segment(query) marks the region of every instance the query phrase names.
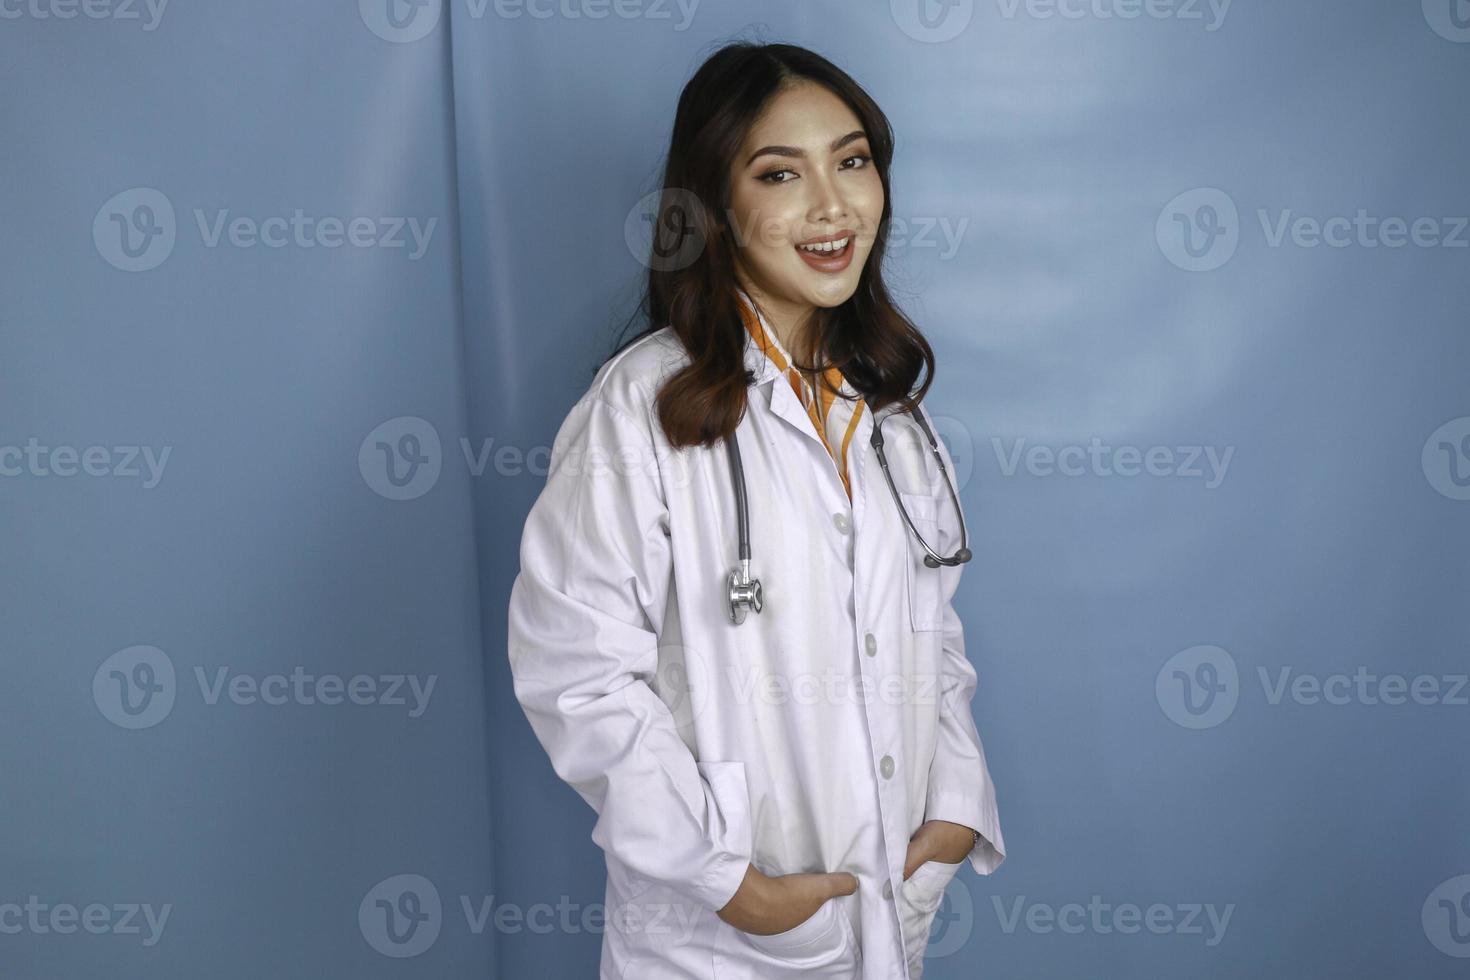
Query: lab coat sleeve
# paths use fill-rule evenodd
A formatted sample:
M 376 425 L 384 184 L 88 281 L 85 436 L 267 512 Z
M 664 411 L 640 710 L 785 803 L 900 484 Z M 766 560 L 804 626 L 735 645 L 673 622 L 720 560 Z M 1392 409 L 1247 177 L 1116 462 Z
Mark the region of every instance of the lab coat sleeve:
M 977 874 L 991 874 L 1004 860 L 1005 848 L 999 821 L 995 789 L 970 706 L 977 683 L 977 673 L 966 654 L 963 626 L 952 602 L 965 564 L 934 570 L 940 575 L 942 608 L 941 667 L 937 696 L 939 716 L 936 750 L 930 768 L 924 820 L 947 820 L 977 830 L 982 836 L 967 857 Z M 941 532 L 945 554 L 957 548 L 961 537 L 947 489 L 941 484 L 938 489 Z M 956 473 L 950 453 L 930 418 L 930 427 L 935 431 L 944 463 L 952 475 Z
M 520 552 L 521 569 L 512 587 L 508 619 L 508 650 L 515 694 L 556 772 L 598 813 L 592 840 L 637 875 L 662 882 L 709 909 L 721 909 L 739 889 L 751 856 L 747 814 L 725 812 L 676 728 L 671 712 L 649 684 L 658 664 L 657 632 L 668 599 L 672 568 L 668 516 L 648 421 L 641 422 L 591 391 L 571 411 L 556 436 L 546 485 L 527 517 Z M 737 802 L 726 791 L 727 810 Z

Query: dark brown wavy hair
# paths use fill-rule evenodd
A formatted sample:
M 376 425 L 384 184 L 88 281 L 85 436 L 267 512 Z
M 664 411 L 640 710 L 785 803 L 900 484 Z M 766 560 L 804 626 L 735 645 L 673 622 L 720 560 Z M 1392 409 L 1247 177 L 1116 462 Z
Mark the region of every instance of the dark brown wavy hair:
M 775 94 L 804 80 L 822 84 L 846 103 L 862 123 L 884 191 L 884 205 L 876 237 L 853 296 L 837 307 L 816 309 L 806 334 L 808 350 L 789 352 L 798 370 L 815 372 L 825 388 L 824 368 L 835 366 L 875 411 L 897 401 L 910 410 L 926 394 L 934 373 L 934 354 L 919 329 L 891 303 L 881 272 L 892 209 L 889 174 L 895 139 L 885 114 L 854 79 L 822 56 L 796 45 L 740 42 L 725 45 L 708 58 L 685 85 L 678 103 L 657 209 L 646 289 L 638 309 L 647 316 L 647 328 L 618 345 L 608 359 L 639 339 L 670 324 L 692 360 L 669 378 L 656 395 L 659 422 L 672 446 L 711 445 L 733 431 L 745 411 L 748 388 L 754 380 L 745 369 L 743 357 L 748 335 L 741 317 L 735 266 L 738 248 L 729 223 L 730 168 L 752 125 Z M 922 367 L 925 380 L 914 391 Z

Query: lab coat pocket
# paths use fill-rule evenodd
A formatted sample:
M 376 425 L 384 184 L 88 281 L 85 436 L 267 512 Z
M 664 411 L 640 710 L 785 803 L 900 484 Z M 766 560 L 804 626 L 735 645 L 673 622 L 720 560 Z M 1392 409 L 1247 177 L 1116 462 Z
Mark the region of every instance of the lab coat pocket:
M 946 888 L 965 861 L 948 863 L 930 860 L 921 864 L 903 884 L 901 910 L 906 955 L 913 978 L 920 975 L 924 953 L 927 947 L 935 916 L 943 902 Z
M 932 631 L 942 629 L 941 588 L 939 569 L 926 566 L 922 561 L 928 554 L 905 525 L 903 529 L 908 546 L 909 560 L 905 563 L 911 627 L 915 631 Z M 899 493 L 900 498 L 917 531 L 936 552 L 944 554 L 940 539 L 936 499 L 926 494 Z
M 795 980 L 800 977 L 821 980 L 858 980 L 860 969 L 856 939 L 845 905 L 856 899 L 855 895 L 834 897 L 826 901 L 806 920 L 781 933 L 760 935 L 729 927 L 723 929 L 715 950 L 715 976 L 721 980 Z

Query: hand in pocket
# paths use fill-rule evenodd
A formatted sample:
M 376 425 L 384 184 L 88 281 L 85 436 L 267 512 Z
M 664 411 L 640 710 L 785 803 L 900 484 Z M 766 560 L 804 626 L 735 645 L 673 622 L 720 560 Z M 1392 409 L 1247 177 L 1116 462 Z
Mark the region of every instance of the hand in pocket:
M 941 820 L 931 820 L 925 822 L 911 837 L 907 848 L 903 876 L 906 881 L 919 866 L 928 861 L 936 861 L 947 864 L 956 864 L 965 860 L 975 844 L 973 830 L 963 825 Z
M 788 931 L 812 917 L 824 902 L 836 897 L 855 893 L 859 884 L 854 875 L 845 872 L 825 873 L 802 873 L 768 877 L 750 864 L 740 887 L 730 901 L 718 911 L 719 917 L 737 929 L 757 935 L 770 935 Z

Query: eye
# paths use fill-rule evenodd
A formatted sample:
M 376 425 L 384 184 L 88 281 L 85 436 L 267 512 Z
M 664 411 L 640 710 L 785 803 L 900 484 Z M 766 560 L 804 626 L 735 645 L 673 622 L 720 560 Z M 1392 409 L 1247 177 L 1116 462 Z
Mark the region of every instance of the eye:
M 756 179 L 771 184 L 779 184 L 791 182 L 791 179 L 775 179 L 783 175 L 791 175 L 794 180 L 795 172 L 787 168 L 780 168 L 761 175 Z M 845 170 L 860 169 L 867 167 L 872 161 L 872 156 L 865 154 L 856 154 L 845 159 L 841 168 Z M 847 166 L 854 161 L 859 161 L 858 166 Z

